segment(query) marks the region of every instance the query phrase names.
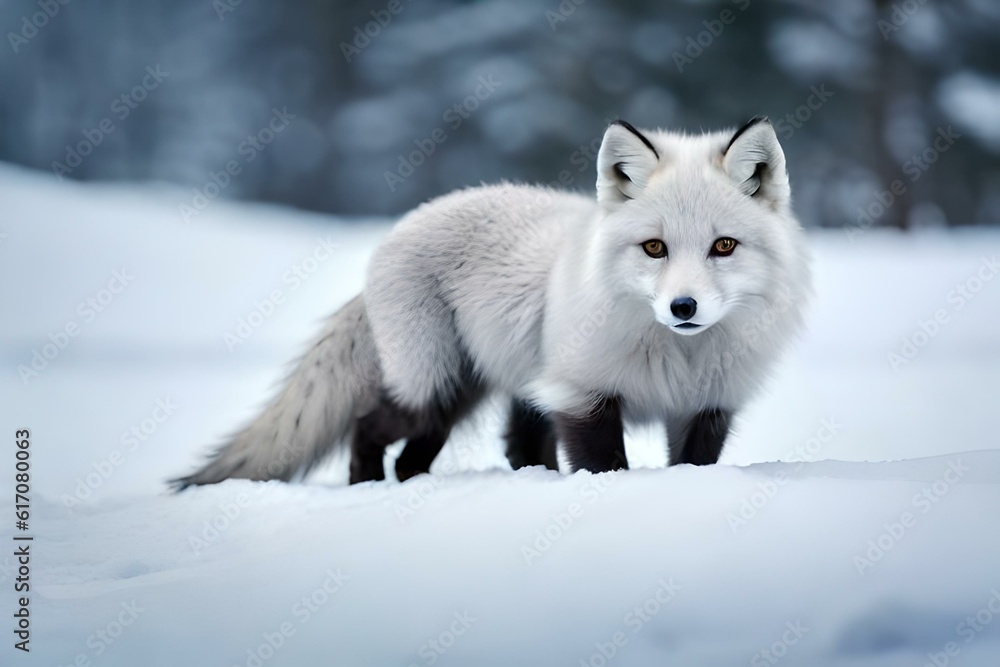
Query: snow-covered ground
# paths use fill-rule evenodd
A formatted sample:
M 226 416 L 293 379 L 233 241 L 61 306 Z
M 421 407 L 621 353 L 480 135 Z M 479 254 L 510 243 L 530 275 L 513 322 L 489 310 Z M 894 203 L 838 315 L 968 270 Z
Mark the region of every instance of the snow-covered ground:
M 0 547 L 1 614 L 8 619 L 2 664 L 79 665 L 772 665 L 996 665 L 1000 660 L 1000 448 L 995 425 L 1000 358 L 1000 280 L 994 280 L 1000 232 L 927 232 L 911 236 L 869 231 L 850 241 L 843 231 L 814 233 L 818 292 L 808 331 L 738 426 L 719 466 L 663 468 L 662 432 L 630 433 L 629 458 L 648 467 L 619 474 L 562 476 L 542 470 L 506 471 L 494 409 L 484 411 L 448 445 L 431 477 L 346 487 L 346 460 L 337 459 L 304 484 L 230 482 L 177 495 L 166 494 L 163 479 L 188 471 L 211 445 L 255 413 L 324 316 L 359 291 L 368 254 L 387 229 L 386 221 L 343 221 L 281 208 L 214 201 L 187 224 L 178 209 L 192 194 L 164 188 L 59 184 L 45 176 L 0 165 L 0 368 L 0 425 L 9 440 L 18 428 L 32 430 L 32 651 L 26 657 L 13 649 L 14 548 Z M 9 546 L 13 527 L 14 448 L 7 445 L 0 480 L 6 508 L 0 538 Z

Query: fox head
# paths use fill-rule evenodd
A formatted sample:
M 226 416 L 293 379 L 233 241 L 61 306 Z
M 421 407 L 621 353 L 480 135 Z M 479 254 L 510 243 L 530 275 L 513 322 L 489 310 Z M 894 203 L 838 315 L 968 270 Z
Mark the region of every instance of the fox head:
M 597 159 L 597 195 L 603 214 L 595 239 L 605 276 L 616 277 L 612 290 L 646 300 L 656 321 L 680 335 L 695 336 L 737 313 L 764 310 L 775 294 L 786 293 L 803 258 L 797 258 L 799 225 L 790 212 L 790 192 L 784 155 L 768 118 L 756 117 L 738 130 L 693 136 L 662 132 L 642 132 L 621 120 L 607 128 Z

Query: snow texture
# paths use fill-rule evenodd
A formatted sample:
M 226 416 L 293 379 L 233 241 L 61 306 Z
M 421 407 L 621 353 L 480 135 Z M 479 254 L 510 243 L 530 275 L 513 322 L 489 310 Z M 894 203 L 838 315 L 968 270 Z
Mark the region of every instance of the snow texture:
M 163 480 L 190 470 L 210 446 L 254 414 L 324 316 L 360 290 L 367 257 L 388 226 L 384 220 L 350 222 L 275 207 L 215 202 L 186 225 L 177 208 L 191 193 L 163 188 L 61 184 L 30 172 L 0 166 L 0 297 L 5 308 L 0 330 L 2 428 L 32 431 L 32 652 L 21 656 L 7 629 L 2 664 L 63 665 L 698 665 L 995 665 L 1000 659 L 1000 455 L 994 425 L 1000 352 L 1000 280 L 993 280 L 1000 232 L 813 234 L 818 288 L 809 330 L 773 377 L 767 393 L 742 415 L 720 466 L 664 468 L 663 433 L 653 429 L 629 433 L 629 457 L 643 467 L 623 473 L 562 475 L 534 468 L 511 473 L 503 460 L 495 406 L 459 430 L 428 477 L 347 487 L 343 456 L 302 484 L 229 482 L 172 496 Z M 80 328 L 36 376 L 18 372 L 71 322 Z M 4 616 L 14 610 L 15 560 L 5 545 L 0 560 Z M 7 463 L 0 465 L 0 493 L 13 497 L 13 449 L 7 446 Z M 232 343 L 241 318 L 260 322 L 240 344 Z M 13 518 L 0 522 L 0 539 L 9 546 Z

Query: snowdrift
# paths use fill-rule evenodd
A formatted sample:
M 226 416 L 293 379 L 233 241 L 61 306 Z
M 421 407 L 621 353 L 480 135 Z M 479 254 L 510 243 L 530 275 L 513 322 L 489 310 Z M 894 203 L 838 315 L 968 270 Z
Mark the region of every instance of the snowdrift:
M 337 459 L 303 484 L 231 482 L 170 496 L 163 480 L 191 469 L 209 446 L 254 414 L 323 316 L 360 291 L 366 259 L 389 223 L 383 220 L 346 221 L 274 207 L 214 201 L 186 224 L 178 208 L 191 194 L 166 188 L 80 185 L 0 166 L 0 192 L 7 214 L 0 224 L 0 341 L 2 421 L 6 433 L 28 427 L 32 434 L 32 651 L 16 660 L 38 665 L 651 665 L 995 665 L 1000 658 L 1000 458 L 995 425 L 997 372 L 1000 368 L 1000 281 L 992 280 L 1000 234 L 991 231 L 845 234 L 840 230 L 813 233 L 818 289 L 810 330 L 770 381 L 768 392 L 744 414 L 719 466 L 664 468 L 663 432 L 653 429 L 630 432 L 627 447 L 637 469 L 622 473 L 561 475 L 536 468 L 511 473 L 503 460 L 496 410 L 487 409 L 459 431 L 428 477 L 346 487 L 345 460 Z M 0 565 L 7 609 L 14 610 L 15 557 L 6 549 Z M 13 497 L 13 457 L 0 472 L 0 490 Z M 0 526 L 0 537 L 10 544 L 12 519 Z

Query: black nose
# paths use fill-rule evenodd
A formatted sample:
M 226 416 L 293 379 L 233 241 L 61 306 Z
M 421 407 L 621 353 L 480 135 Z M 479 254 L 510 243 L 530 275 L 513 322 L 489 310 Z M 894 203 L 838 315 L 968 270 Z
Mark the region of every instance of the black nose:
M 697 303 L 693 298 L 687 297 L 684 297 L 673 300 L 670 307 L 673 315 L 682 320 L 689 320 L 695 315 L 697 307 Z

